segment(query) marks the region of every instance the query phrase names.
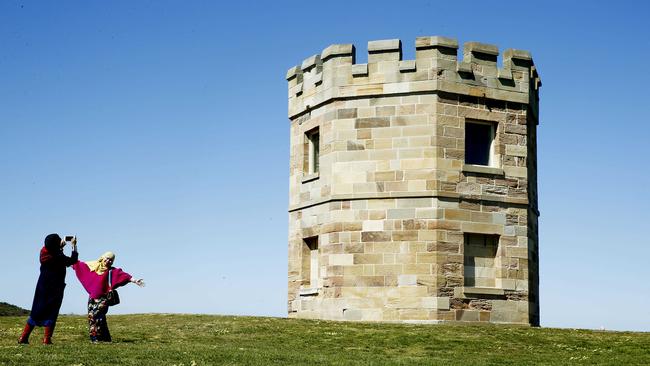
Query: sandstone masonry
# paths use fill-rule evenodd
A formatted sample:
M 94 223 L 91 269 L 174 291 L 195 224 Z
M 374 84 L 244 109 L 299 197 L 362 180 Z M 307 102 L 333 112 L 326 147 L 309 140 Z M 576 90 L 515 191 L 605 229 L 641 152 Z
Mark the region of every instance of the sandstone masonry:
M 415 60 L 402 60 L 401 40 L 393 39 L 368 42 L 368 64 L 356 64 L 353 44 L 332 45 L 287 71 L 291 128 L 289 227 L 288 309 L 289 317 L 370 321 L 435 322 L 448 321 L 539 324 L 537 162 L 538 89 L 542 84 L 529 52 L 510 48 L 503 53 L 502 69 L 497 66 L 498 47 L 471 41 L 464 44 L 462 61 L 457 58 L 458 41 L 443 37 L 417 37 Z

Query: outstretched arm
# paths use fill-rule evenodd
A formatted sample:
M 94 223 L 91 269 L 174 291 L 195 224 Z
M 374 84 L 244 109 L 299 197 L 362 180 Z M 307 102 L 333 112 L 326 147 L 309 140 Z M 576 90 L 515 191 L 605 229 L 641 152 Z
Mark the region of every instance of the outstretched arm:
M 113 283 L 112 288 L 114 289 L 126 285 L 130 283 L 134 283 L 141 287 L 145 286 L 144 279 L 135 279 L 129 274 L 125 272 L 119 268 L 112 268 L 112 279 Z
M 130 281 L 130 282 L 135 284 L 139 286 L 140 287 L 144 287 L 145 285 L 145 283 L 143 279 L 135 279 L 131 278 Z

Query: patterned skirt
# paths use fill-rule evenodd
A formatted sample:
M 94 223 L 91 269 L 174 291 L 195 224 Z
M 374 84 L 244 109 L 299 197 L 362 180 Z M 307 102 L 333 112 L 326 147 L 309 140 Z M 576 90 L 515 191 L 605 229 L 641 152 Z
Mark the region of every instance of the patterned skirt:
M 105 296 L 95 299 L 89 298 L 88 303 L 88 312 L 89 332 L 90 340 L 93 342 L 111 342 L 111 336 L 108 327 L 106 317 L 109 307 Z

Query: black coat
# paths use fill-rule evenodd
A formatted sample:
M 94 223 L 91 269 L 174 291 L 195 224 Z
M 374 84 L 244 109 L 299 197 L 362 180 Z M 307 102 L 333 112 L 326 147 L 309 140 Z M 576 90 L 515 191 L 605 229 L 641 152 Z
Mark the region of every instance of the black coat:
M 62 250 L 49 250 L 44 247 L 41 249 L 40 262 L 41 262 L 40 273 L 36 288 L 30 315 L 31 320 L 38 325 L 54 325 L 59 313 L 63 298 L 65 286 L 66 267 L 70 266 L 78 261 L 78 253 L 74 250 L 70 257 L 66 256 Z

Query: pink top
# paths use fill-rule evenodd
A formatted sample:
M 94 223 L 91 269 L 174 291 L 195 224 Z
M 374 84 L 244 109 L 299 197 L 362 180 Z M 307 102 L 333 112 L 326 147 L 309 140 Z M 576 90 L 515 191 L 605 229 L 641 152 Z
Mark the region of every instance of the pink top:
M 102 275 L 99 275 L 95 272 L 91 271 L 86 263 L 78 260 L 72 267 L 75 271 L 77 277 L 85 289 L 89 294 L 90 298 L 97 299 L 107 294 L 110 289 L 108 283 L 108 275 L 109 271 L 105 271 Z M 113 267 L 109 270 L 112 271 L 112 289 L 125 285 L 131 280 L 132 276 L 118 268 Z

